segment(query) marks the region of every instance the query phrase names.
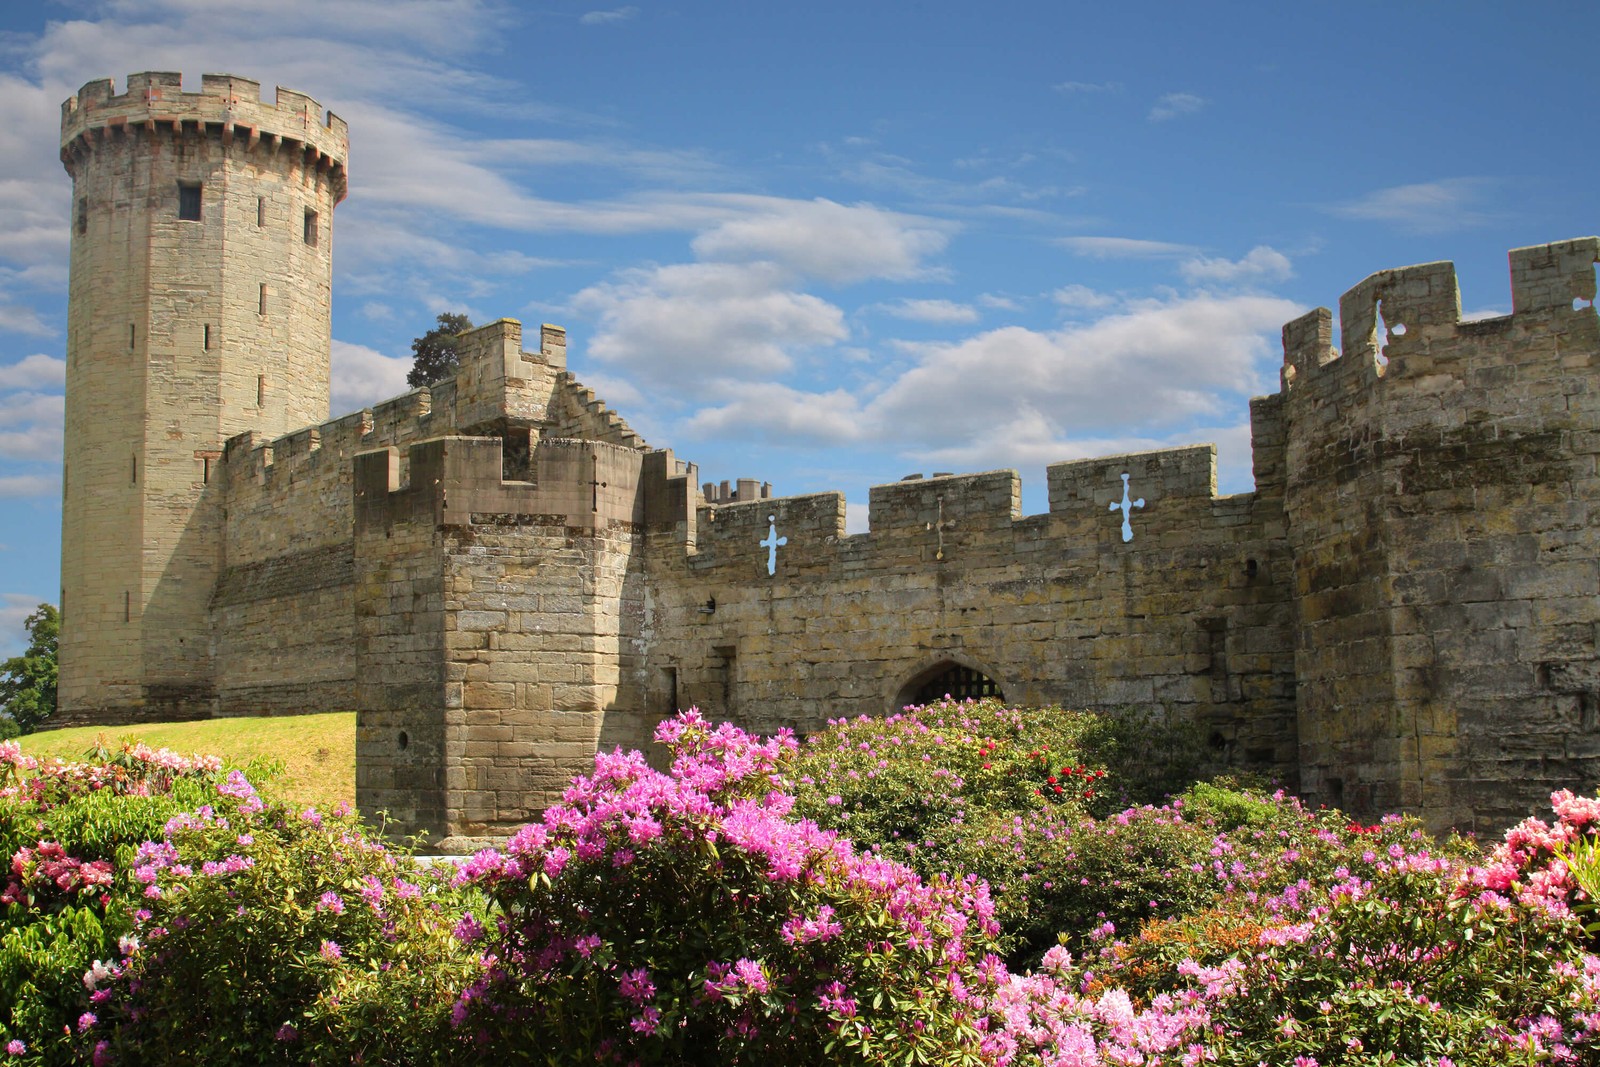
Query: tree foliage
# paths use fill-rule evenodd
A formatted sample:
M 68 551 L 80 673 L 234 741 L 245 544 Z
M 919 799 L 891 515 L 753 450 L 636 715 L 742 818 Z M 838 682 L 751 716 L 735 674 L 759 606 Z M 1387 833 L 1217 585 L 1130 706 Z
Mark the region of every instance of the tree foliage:
M 57 708 L 57 649 L 60 626 L 59 611 L 52 605 L 43 602 L 24 622 L 31 641 L 23 655 L 9 658 L 0 665 L 0 708 L 16 725 L 19 732 L 28 733 L 38 728 Z
M 460 334 L 473 328 L 473 324 L 465 314 L 447 312 L 437 315 L 435 327 L 413 341 L 414 366 L 407 376 L 407 384 L 413 388 L 419 388 L 453 375 L 458 368 L 457 342 Z

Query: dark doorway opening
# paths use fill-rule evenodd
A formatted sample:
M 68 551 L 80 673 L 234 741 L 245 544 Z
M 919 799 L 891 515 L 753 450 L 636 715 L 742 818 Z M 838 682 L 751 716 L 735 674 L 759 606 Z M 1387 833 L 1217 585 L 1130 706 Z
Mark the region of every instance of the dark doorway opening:
M 978 699 L 991 697 L 1003 700 L 1005 695 L 998 683 L 977 669 L 956 662 L 946 662 L 935 666 L 906 685 L 901 692 L 900 705 L 922 705 L 939 701 L 947 696 L 955 700 Z

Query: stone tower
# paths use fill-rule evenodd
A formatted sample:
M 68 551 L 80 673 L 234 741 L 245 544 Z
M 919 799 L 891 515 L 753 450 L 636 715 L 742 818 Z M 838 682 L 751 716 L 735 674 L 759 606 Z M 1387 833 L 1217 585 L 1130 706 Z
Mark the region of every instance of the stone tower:
M 306 96 L 279 88 L 274 104 L 263 103 L 258 82 L 226 75 L 205 75 L 199 92 L 183 92 L 178 73 L 131 74 L 120 96 L 109 80 L 91 81 L 62 105 L 61 158 L 74 184 L 65 424 L 60 708 L 64 719 L 197 717 L 212 713 L 215 687 L 208 610 L 222 558 L 223 510 L 216 471 L 226 439 L 251 429 L 270 439 L 328 417 L 332 213 L 346 191 L 347 125 Z

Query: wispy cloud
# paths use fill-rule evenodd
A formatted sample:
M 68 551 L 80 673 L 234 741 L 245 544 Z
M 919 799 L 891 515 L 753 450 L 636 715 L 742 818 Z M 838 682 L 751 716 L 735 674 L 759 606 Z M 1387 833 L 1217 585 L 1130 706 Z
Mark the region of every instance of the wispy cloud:
M 1254 248 L 1238 261 L 1221 258 L 1197 257 L 1181 264 L 1179 270 L 1183 277 L 1192 284 L 1213 284 L 1228 285 L 1246 283 L 1279 282 L 1286 280 L 1293 275 L 1292 263 L 1288 256 L 1264 244 Z
M 1348 201 L 1326 207 L 1329 213 L 1341 218 L 1389 224 L 1407 232 L 1421 234 L 1443 233 L 1493 222 L 1494 215 L 1482 209 L 1481 204 L 1496 184 L 1490 178 L 1460 177 L 1379 189 Z
M 61 394 L 41 394 L 27 391 L 0 395 L 0 457 L 17 460 L 34 461 L 55 460 L 62 454 L 64 398 Z
M 748 198 L 737 202 L 752 209 L 717 223 L 694 239 L 691 247 L 701 259 L 739 262 L 773 261 L 804 275 L 834 282 L 849 282 L 872 278 L 908 279 L 924 275 L 926 258 L 943 250 L 954 227 L 933 219 L 888 211 L 866 204 L 847 206 L 823 199 L 804 201 Z
M 0 366 L 0 389 L 37 389 L 64 386 L 66 360 L 42 354 L 32 354 L 12 364 Z
M 1075 236 L 1056 239 L 1054 243 L 1066 248 L 1081 256 L 1103 259 L 1118 258 L 1157 258 L 1190 255 L 1198 251 L 1194 246 L 1186 244 L 1111 236 Z
M 594 10 L 585 13 L 579 18 L 579 22 L 585 25 L 611 25 L 631 20 L 639 15 L 639 8 L 631 5 L 611 10 Z
M 60 483 L 57 478 L 43 475 L 0 475 L 0 499 L 12 499 L 45 498 L 60 495 Z
M 1084 285 L 1074 283 L 1057 289 L 1051 295 L 1053 300 L 1061 306 L 1074 309 L 1089 310 L 1103 309 L 1110 306 L 1116 302 L 1116 298 L 1110 294 L 1101 292 Z
M 1122 91 L 1123 83 L 1115 81 L 1092 82 L 1069 80 L 1057 83 L 1053 87 L 1056 91 L 1068 94 L 1089 94 L 1114 93 Z
M 1158 97 L 1148 114 L 1148 120 L 1152 122 L 1161 122 L 1198 112 L 1206 105 L 1207 101 L 1198 95 L 1186 92 L 1172 92 Z
M 771 263 L 693 263 L 623 271 L 615 280 L 584 289 L 571 300 L 575 310 L 597 317 L 597 330 L 587 349 L 589 357 L 645 380 L 668 384 L 676 395 L 688 397 L 719 378 L 754 379 L 782 374 L 792 369 L 796 350 L 841 341 L 849 337 L 842 310 L 825 300 L 792 289 L 793 275 Z
M 877 305 L 877 309 L 896 318 L 933 324 L 967 324 L 977 322 L 980 313 L 972 306 L 942 299 L 904 299 L 897 302 Z

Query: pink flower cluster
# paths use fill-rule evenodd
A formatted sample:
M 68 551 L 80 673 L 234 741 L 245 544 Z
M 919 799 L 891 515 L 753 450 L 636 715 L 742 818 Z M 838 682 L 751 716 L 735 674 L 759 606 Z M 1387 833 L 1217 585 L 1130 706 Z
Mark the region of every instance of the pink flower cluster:
M 34 848 L 21 848 L 11 857 L 10 878 L 6 887 L 0 894 L 0 903 L 37 906 L 52 899 L 69 900 L 82 894 L 103 893 L 112 885 L 113 865 L 107 860 L 85 861 L 67 854 L 58 842 L 40 840 Z
M 166 749 L 153 750 L 141 743 L 125 745 L 120 752 L 107 759 L 90 762 L 71 762 L 54 759 L 41 762 L 24 754 L 18 741 L 0 742 L 0 797 L 17 797 L 43 808 L 51 807 L 70 797 L 105 790 L 131 795 L 149 795 L 166 792 L 177 777 L 216 774 L 222 766 L 220 758 L 212 756 L 183 756 Z
M 653 770 L 639 752 L 600 753 L 591 774 L 574 780 L 559 804 L 516 834 L 502 852 L 484 851 L 464 864 L 456 878 L 491 889 L 516 921 L 502 923 L 498 938 L 464 919 L 457 935 L 482 944 L 505 981 L 517 973 L 546 982 L 581 966 L 609 972 L 627 1021 L 613 1039 L 626 1042 L 655 1032 L 660 1013 L 733 1011 L 725 1026 L 742 1041 L 759 1032 L 763 1012 L 750 1001 L 770 995 L 838 1025 L 855 1014 L 861 995 L 852 988 L 863 953 L 881 957 L 883 969 L 925 986 L 928 998 L 949 997 L 976 951 L 998 932 L 986 887 L 976 880 L 924 884 L 907 867 L 878 856 L 857 853 L 849 842 L 807 820 L 790 818 L 794 797 L 782 788 L 781 770 L 796 747 L 790 735 L 760 741 L 727 724 L 713 727 L 692 710 L 660 725 L 657 736 L 674 753 L 670 775 Z M 654 896 L 663 878 L 681 884 L 691 870 L 705 871 L 704 891 L 726 894 L 714 905 L 747 924 L 744 954 L 692 961 L 665 986 L 661 973 L 619 956 L 632 949 L 600 937 L 583 923 L 601 909 L 643 906 L 589 900 L 595 892 L 629 902 Z M 456 1019 L 464 1023 L 469 1005 L 492 995 L 476 988 L 466 995 Z M 860 916 L 882 915 L 869 931 Z M 671 943 L 678 935 L 663 929 L 654 935 Z

